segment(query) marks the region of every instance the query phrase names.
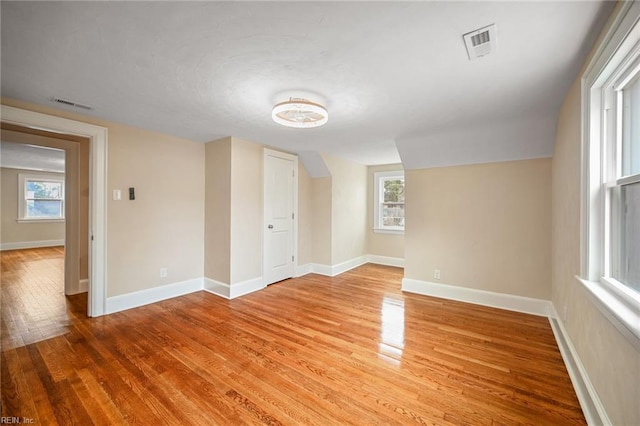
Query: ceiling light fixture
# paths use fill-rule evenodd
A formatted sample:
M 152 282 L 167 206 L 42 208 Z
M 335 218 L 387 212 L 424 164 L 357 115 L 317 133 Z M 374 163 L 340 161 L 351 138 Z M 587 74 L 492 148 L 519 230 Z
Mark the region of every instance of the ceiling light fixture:
M 324 125 L 328 120 L 328 113 L 325 107 L 319 104 L 300 98 L 290 98 L 288 101 L 280 102 L 273 107 L 272 114 L 272 118 L 275 122 L 284 126 L 296 128 L 312 128 Z

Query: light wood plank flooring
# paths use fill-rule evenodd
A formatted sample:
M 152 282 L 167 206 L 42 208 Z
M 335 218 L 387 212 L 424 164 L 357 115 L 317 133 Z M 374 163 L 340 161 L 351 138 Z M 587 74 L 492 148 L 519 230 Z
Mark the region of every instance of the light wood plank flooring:
M 91 320 L 86 317 L 86 295 L 67 297 L 62 296 L 63 251 L 57 248 L 2 252 L 2 415 L 32 418 L 39 424 L 83 424 L 200 425 L 259 424 L 322 425 L 345 424 L 365 425 L 386 424 L 482 425 L 505 424 L 567 425 L 586 424 L 546 318 L 538 317 L 400 292 L 401 269 L 367 264 L 333 279 L 313 274 L 272 285 L 268 289 L 230 301 L 202 292 Z

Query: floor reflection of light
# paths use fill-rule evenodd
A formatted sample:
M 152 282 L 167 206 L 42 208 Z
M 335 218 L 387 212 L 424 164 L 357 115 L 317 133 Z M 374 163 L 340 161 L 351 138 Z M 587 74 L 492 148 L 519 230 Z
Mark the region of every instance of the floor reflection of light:
M 379 358 L 385 360 L 393 365 L 400 366 L 404 347 L 404 331 L 405 309 L 403 300 L 385 296 L 381 308 L 381 340 L 379 344 Z

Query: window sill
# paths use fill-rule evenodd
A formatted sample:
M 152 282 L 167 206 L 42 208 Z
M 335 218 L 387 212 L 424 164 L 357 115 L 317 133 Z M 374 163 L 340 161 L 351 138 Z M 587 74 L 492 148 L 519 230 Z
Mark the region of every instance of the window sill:
M 637 350 L 640 350 L 640 302 L 634 297 L 629 296 L 605 279 L 601 282 L 589 281 L 577 276 L 576 278 L 588 291 L 595 305 L 602 313 L 625 337 Z
M 373 228 L 373 232 L 376 233 L 385 234 L 400 235 L 404 235 L 404 230 L 400 229 L 391 229 L 377 228 Z
M 65 219 L 64 218 L 60 219 L 28 219 L 22 218 L 24 219 L 17 219 L 18 224 L 19 223 L 64 223 Z

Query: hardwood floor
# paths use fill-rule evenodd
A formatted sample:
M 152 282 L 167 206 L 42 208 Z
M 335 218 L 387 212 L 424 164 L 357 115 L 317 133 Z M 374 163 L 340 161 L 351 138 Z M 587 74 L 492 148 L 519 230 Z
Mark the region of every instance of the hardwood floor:
M 312 274 L 273 285 L 262 291 L 229 301 L 205 292 L 197 293 L 100 318 L 86 319 L 86 295 L 67 297 L 62 296 L 62 253 L 59 248 L 2 252 L 2 415 L 32 418 L 39 424 L 220 424 L 319 425 L 342 424 L 433 424 L 437 425 L 484 424 L 586 424 L 546 318 L 409 294 L 400 292 L 401 269 L 368 264 L 334 278 Z

